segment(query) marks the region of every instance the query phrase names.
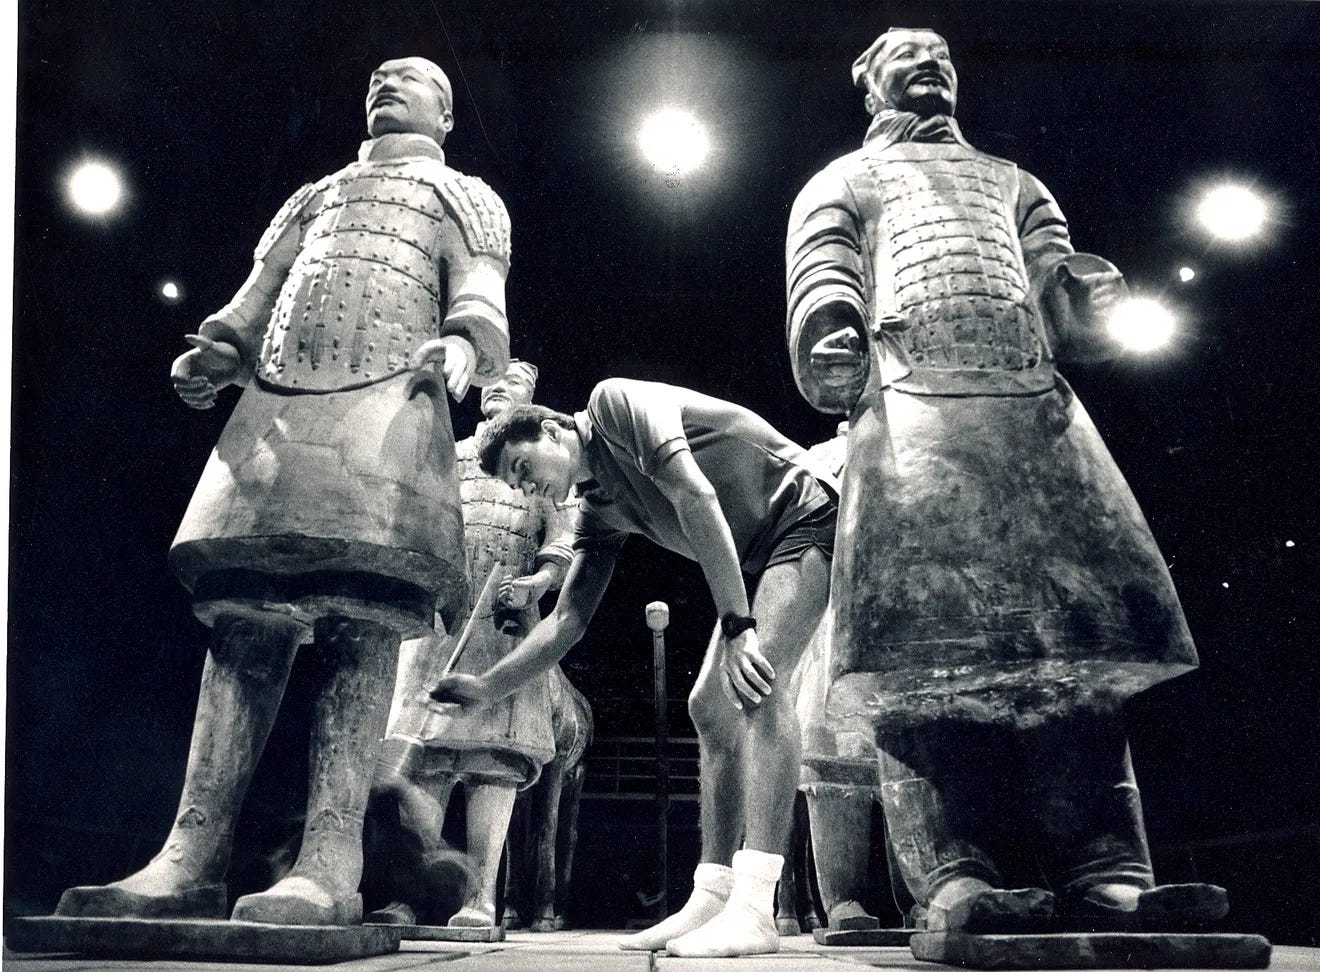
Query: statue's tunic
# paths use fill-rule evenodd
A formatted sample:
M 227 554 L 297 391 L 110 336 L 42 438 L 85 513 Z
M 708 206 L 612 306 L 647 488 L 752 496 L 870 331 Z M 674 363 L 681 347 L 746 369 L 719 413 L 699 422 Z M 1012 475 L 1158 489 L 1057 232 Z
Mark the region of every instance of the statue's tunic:
M 829 714 L 827 704 L 832 653 L 833 607 L 825 612 L 792 677 L 789 694 L 795 699 L 802 743 L 801 789 L 809 792 L 824 785 L 878 786 L 874 728 L 869 719 L 855 716 L 842 720 Z M 807 458 L 815 467 L 827 471 L 836 481 L 843 478 L 848 440 L 841 434 L 807 449 Z
M 210 623 L 223 613 L 272 610 L 308 617 L 334 612 L 375 618 L 406 634 L 429 629 L 434 607 L 452 619 L 465 597 L 463 533 L 446 390 L 438 366 L 411 369 L 409 357 L 426 340 L 455 333 L 470 340 L 478 354 L 475 384 L 486 384 L 502 375 L 509 355 L 503 288 L 509 261 L 509 223 L 500 199 L 482 182 L 446 167 L 439 146 L 425 136 L 395 135 L 366 143 L 360 160 L 293 195 L 256 248 L 254 272 L 232 303 L 202 324 L 201 335 L 237 346 L 247 386 L 207 465 L 171 548 L 171 566 L 193 594 L 197 614 Z
M 841 714 L 869 713 L 878 725 L 951 717 L 985 721 L 1028 721 L 1076 707 L 1108 707 L 1122 698 L 1195 666 L 1197 657 L 1167 570 L 1138 505 L 1083 408 L 1053 367 L 1056 351 L 1065 355 L 1077 321 L 1042 316 L 1043 297 L 1073 253 L 1064 219 L 1043 185 L 1011 163 L 973 150 L 949 118 L 930 141 L 892 141 L 878 124 L 863 148 L 832 163 L 805 186 L 791 213 L 787 246 L 789 343 L 795 376 L 804 395 L 821 410 L 842 411 L 850 404 L 819 382 L 808 365 L 811 346 L 839 326 L 839 309 L 869 323 L 869 370 L 864 391 L 852 411 L 832 594 L 836 628 L 830 705 Z
M 452 638 L 429 637 L 403 645 L 389 733 L 424 748 L 419 773 L 438 772 L 509 780 L 529 786 L 555 753 L 550 673 L 543 674 L 494 705 L 462 711 L 432 703 L 428 693 L 446 664 L 455 642 Z M 571 559 L 572 525 L 575 502 L 557 505 L 541 497 L 529 497 L 480 470 L 477 452 L 479 433 L 456 444 L 470 583 L 470 613 L 490 572 L 518 577 L 530 575 L 549 561 L 566 566 Z M 455 671 L 476 674 L 485 672 L 516 647 L 541 617 L 535 602 L 518 613 L 498 611 L 488 606 L 479 617 Z

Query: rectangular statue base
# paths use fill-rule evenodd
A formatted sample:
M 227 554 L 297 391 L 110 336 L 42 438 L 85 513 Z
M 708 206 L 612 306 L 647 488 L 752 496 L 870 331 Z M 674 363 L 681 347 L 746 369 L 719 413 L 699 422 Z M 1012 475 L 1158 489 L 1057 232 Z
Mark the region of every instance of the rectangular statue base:
M 61 917 L 60 916 L 16 918 L 10 922 L 5 945 L 14 952 L 71 953 L 110 957 L 211 959 L 215 960 L 307 965 L 326 964 L 396 952 L 402 936 L 388 926 L 311 926 L 273 925 L 216 919 L 202 920 Z
M 920 960 L 977 969 L 996 970 L 1117 969 L 1197 969 L 1266 968 L 1270 962 L 1271 946 L 1265 938 L 1256 935 L 1224 934 L 1122 933 L 975 935 L 952 933 L 917 933 L 911 939 L 911 953 Z
M 505 931 L 502 925 L 490 927 L 423 925 L 402 925 L 365 923 L 363 927 L 392 929 L 398 932 L 403 940 L 416 941 L 439 941 L 481 943 L 493 943 L 505 941 Z
M 812 932 L 814 941 L 819 945 L 835 947 L 873 947 L 908 946 L 912 937 L 916 933 L 916 929 L 894 928 L 852 929 L 834 930 L 827 928 L 817 928 Z

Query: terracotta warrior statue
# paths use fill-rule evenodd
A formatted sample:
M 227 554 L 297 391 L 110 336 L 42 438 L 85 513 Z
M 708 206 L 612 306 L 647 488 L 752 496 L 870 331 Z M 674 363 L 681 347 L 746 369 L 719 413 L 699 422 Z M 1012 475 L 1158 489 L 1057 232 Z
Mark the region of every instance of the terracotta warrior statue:
M 490 708 L 463 711 L 431 702 L 429 694 L 456 644 L 441 631 L 403 645 L 385 750 L 377 774 L 377 789 L 399 800 L 400 820 L 428 856 L 443 849 L 441 830 L 452 788 L 461 781 L 466 802 L 467 852 L 477 874 L 465 906 L 448 920 L 451 926 L 494 927 L 499 863 L 518 789 L 530 786 L 555 754 L 549 675 L 538 677 Z M 523 495 L 480 469 L 476 452 L 484 421 L 473 435 L 457 444 L 470 591 L 473 631 L 455 671 L 481 673 L 508 654 L 540 619 L 538 601 L 547 590 L 558 590 L 571 557 L 573 503 Z M 514 360 L 502 379 L 482 389 L 481 410 L 488 421 L 514 405 L 531 403 L 538 371 L 532 364 Z M 371 920 L 405 924 L 432 923 L 440 917 L 427 914 L 429 901 L 415 900 L 425 884 L 395 889 L 400 900 L 371 915 Z M 484 604 L 477 602 L 490 574 L 495 573 L 499 593 Z
M 418 57 L 385 62 L 372 74 L 365 104 L 369 134 L 355 162 L 290 197 L 256 247 L 252 272 L 231 302 L 204 322 L 170 372 L 176 391 L 189 407 L 210 408 L 225 385 L 244 389 L 204 471 L 170 551 L 170 565 L 192 594 L 195 614 L 214 630 L 202 681 L 178 816 L 162 850 L 144 869 L 114 884 L 66 891 L 57 912 L 62 915 L 223 919 L 234 821 L 279 706 L 297 647 L 313 640 L 322 679 L 315 705 L 305 831 L 297 863 L 273 888 L 238 899 L 233 918 L 268 923 L 327 925 L 359 922 L 362 818 L 386 720 L 400 640 L 431 628 L 436 610 L 447 624 L 466 597 L 462 523 L 447 394 L 460 399 L 470 383 L 487 384 L 502 377 L 509 357 L 504 285 L 509 263 L 509 221 L 501 201 L 483 182 L 447 167 L 441 146 L 453 123 L 450 83 L 438 66 Z
M 836 617 L 830 707 L 839 718 L 869 717 L 877 731 L 884 805 L 898 866 L 933 930 L 988 932 L 1060 928 L 1127 929 L 1196 924 L 1226 911 L 1224 890 L 1207 885 L 1155 886 L 1122 718 L 1123 699 L 1196 666 L 1196 654 L 1168 572 L 1140 510 L 1087 414 L 1055 367 L 1055 361 L 1096 361 L 1116 353 L 1104 327 L 1105 310 L 1125 292 L 1121 274 L 1105 260 L 1073 251 L 1065 218 L 1043 185 L 1013 164 L 971 148 L 952 119 L 958 82 L 944 39 L 928 29 L 895 29 L 880 36 L 852 66 L 873 119 L 863 145 L 814 176 L 794 203 L 787 238 L 788 338 L 796 382 L 813 406 L 851 418 L 832 601 Z M 1033 853 L 1054 892 L 1034 886 L 1010 868 Z

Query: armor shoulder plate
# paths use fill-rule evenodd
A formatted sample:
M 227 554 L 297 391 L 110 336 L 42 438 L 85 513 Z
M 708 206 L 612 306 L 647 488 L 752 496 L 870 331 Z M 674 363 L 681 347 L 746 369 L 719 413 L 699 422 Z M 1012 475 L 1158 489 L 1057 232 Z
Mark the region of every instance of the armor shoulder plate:
M 309 183 L 302 186 L 288 199 L 277 213 L 260 239 L 254 251 L 254 261 L 261 261 L 268 255 L 277 242 L 292 225 L 301 221 L 302 212 L 319 190 L 317 185 Z
M 491 256 L 505 263 L 509 262 L 511 228 L 508 213 L 500 197 L 480 178 L 458 174 L 437 184 L 437 191 L 449 212 L 459 226 L 469 251 L 474 255 Z

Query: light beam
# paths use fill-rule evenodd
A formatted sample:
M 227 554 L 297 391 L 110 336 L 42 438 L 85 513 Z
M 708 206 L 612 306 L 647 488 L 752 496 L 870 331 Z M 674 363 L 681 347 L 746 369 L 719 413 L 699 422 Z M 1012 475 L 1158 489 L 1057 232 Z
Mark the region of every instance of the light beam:
M 1130 296 L 1117 303 L 1108 314 L 1107 328 L 1111 336 L 1127 349 L 1139 353 L 1146 353 L 1159 349 L 1168 343 L 1177 329 L 1177 321 L 1172 311 L 1153 297 Z
M 104 216 L 116 210 L 123 196 L 123 186 L 118 172 L 106 162 L 90 160 L 79 164 L 70 174 L 66 183 L 66 190 L 70 204 L 80 213 L 92 216 Z
M 667 107 L 650 115 L 643 123 L 637 135 L 639 145 L 644 155 L 656 169 L 662 172 L 683 175 L 699 167 L 709 153 L 710 145 L 704 126 L 688 112 L 672 107 Z

